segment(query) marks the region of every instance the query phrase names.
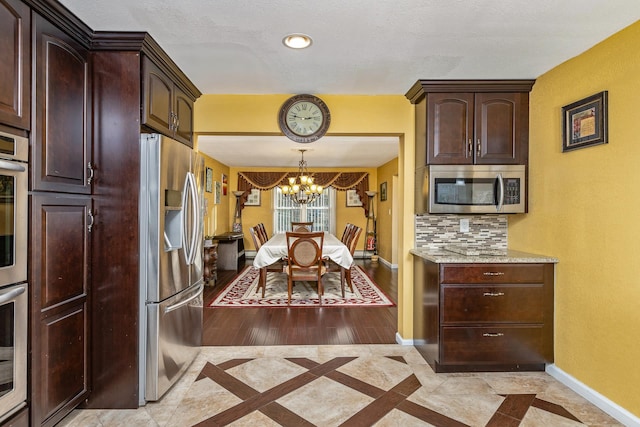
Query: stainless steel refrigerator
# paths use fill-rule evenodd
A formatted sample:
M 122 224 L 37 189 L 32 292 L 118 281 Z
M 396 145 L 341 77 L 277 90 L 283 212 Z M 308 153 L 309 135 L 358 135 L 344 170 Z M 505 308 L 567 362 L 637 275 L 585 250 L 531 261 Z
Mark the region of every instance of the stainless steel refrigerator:
M 140 228 L 140 311 L 140 404 L 159 399 L 183 374 L 198 354 L 202 340 L 203 277 L 203 199 L 204 160 L 190 148 L 176 141 L 158 134 L 142 134 L 141 139 Z

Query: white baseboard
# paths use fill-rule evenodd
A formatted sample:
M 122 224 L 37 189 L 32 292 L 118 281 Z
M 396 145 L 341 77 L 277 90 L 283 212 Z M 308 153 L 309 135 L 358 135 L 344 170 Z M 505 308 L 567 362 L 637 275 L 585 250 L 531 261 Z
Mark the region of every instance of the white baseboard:
M 379 257 L 379 262 L 383 264 L 384 264 L 391 269 L 398 269 L 398 265 L 397 264 L 393 264 L 385 259 L 381 257 Z
M 547 373 L 580 395 L 627 427 L 640 427 L 640 418 L 620 406 L 606 397 L 595 391 L 560 369 L 554 363 L 546 366 Z
M 396 342 L 401 345 L 413 345 L 413 340 L 411 339 L 403 339 L 399 332 L 396 332 Z

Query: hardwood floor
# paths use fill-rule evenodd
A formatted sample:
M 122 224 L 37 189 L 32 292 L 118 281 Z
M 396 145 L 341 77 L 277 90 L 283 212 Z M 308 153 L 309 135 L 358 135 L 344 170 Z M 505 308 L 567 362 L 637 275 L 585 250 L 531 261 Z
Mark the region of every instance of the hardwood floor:
M 286 308 L 282 307 L 266 308 L 211 308 L 207 306 L 238 273 L 234 271 L 218 271 L 218 279 L 215 286 L 205 288 L 204 297 L 205 304 L 204 313 L 203 346 L 251 346 L 274 345 L 394 344 L 397 330 L 397 307 L 358 307 Z M 390 298 L 397 304 L 397 270 L 392 270 L 380 263 L 373 263 L 368 260 L 355 260 Z

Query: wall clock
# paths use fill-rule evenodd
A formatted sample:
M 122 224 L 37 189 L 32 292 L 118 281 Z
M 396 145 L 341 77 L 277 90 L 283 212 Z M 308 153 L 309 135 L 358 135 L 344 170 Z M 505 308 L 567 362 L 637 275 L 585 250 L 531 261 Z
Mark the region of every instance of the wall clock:
M 290 139 L 296 142 L 303 143 L 309 143 L 317 140 L 326 134 L 330 124 L 330 113 L 326 104 L 319 98 L 313 95 L 306 94 L 294 95 L 283 103 L 278 116 L 278 121 L 281 131 Z

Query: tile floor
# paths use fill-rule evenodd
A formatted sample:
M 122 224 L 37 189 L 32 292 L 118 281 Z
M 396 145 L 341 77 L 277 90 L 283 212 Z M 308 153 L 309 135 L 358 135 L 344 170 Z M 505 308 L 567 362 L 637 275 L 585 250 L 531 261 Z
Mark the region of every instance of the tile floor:
M 274 346 L 252 347 L 205 347 L 183 378 L 159 401 L 134 410 L 76 410 L 58 425 L 63 427 L 112 426 L 312 426 L 528 426 L 621 426 L 618 422 L 548 375 L 542 372 L 512 373 L 479 373 L 435 374 L 413 347 L 394 345 L 354 345 L 350 346 Z

